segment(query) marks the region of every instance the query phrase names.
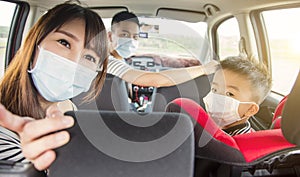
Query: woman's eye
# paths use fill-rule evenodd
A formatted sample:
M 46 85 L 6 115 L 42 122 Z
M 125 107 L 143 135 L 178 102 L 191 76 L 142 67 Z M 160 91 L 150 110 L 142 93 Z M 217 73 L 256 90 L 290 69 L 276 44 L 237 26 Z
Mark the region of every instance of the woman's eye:
M 57 41 L 62 45 L 63 45 L 68 48 L 70 49 L 71 47 L 69 42 L 65 40 L 61 39 Z
M 96 61 L 95 57 L 94 57 L 90 55 L 84 55 L 83 58 L 91 62 L 96 63 Z
M 212 93 L 216 93 L 218 91 L 214 88 L 212 88 L 211 91 Z
M 235 95 L 230 92 L 226 92 L 226 96 L 233 97 Z

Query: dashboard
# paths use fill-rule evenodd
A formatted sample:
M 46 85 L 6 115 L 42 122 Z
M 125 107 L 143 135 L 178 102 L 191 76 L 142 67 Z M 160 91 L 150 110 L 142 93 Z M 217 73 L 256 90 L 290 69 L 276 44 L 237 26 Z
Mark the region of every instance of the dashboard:
M 144 54 L 142 55 L 138 55 L 132 56 L 129 58 L 125 59 L 126 63 L 136 69 L 141 70 L 154 72 L 158 72 L 163 70 L 167 70 L 173 68 L 179 68 L 193 66 L 202 64 L 200 62 L 200 61 L 194 58 L 178 57 L 173 57 L 164 55 L 150 54 Z M 156 91 L 156 87 L 145 87 L 133 84 L 128 86 L 129 92 L 129 96 L 133 105 L 134 109 L 135 109 L 140 112 L 147 112 L 148 105 L 152 103 L 151 102 L 153 95 Z
M 146 87 L 133 84 L 132 84 L 130 85 L 129 86 L 131 103 L 133 104 L 134 109 L 135 109 L 139 112 L 146 112 L 150 104 L 151 104 L 152 96 L 156 88 L 152 87 Z M 162 70 L 164 68 L 160 63 L 156 63 L 154 59 L 152 57 L 144 56 L 134 56 L 130 58 L 125 61 L 131 66 L 136 69 L 155 72 Z
M 161 62 L 155 61 L 153 57 L 149 56 L 134 56 L 126 60 L 127 63 L 136 69 L 148 71 L 159 71 L 166 68 L 162 66 Z

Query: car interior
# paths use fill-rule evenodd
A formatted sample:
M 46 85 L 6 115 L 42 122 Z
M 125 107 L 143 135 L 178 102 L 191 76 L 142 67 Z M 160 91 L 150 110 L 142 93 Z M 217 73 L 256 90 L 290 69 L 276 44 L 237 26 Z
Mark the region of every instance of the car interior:
M 76 119 L 75 127 L 67 130 L 71 133 L 71 142 L 57 150 L 58 157 L 46 174 L 51 177 L 72 176 L 113 176 L 190 177 L 285 176 L 300 176 L 300 142 L 299 113 L 296 106 L 300 103 L 300 73 L 300 50 L 298 42 L 300 38 L 300 25 L 297 21 L 300 15 L 300 2 L 296 0 L 253 0 L 249 1 L 233 0 L 169 0 L 161 1 L 131 0 L 68 0 L 91 9 L 100 15 L 108 32 L 113 15 L 121 11 L 133 12 L 138 16 L 140 23 L 139 46 L 135 54 L 125 59 L 126 63 L 135 69 L 153 72 L 204 65 L 213 60 L 220 61 L 229 56 L 245 55 L 256 59 L 262 65 L 267 67 L 272 76 L 272 89 L 259 107 L 259 112 L 249 119 L 253 132 L 234 136 L 230 136 L 223 131 L 203 112 L 196 112 L 200 107 L 205 108 L 203 99 L 211 89 L 213 74 L 203 75 L 180 84 L 166 87 L 149 87 L 132 84 L 108 73 L 100 95 L 90 102 L 82 102 L 88 91 L 71 99 L 79 110 L 66 113 Z M 67 1 L 61 0 L 0 0 L 0 17 L 7 17 L 0 20 L 0 78 L 5 74 L 5 70 L 20 47 L 25 36 L 34 23 L 50 8 Z M 24 164 L 0 161 L 0 176 L 46 176 L 45 173 L 35 170 L 32 164 Z M 203 116 L 201 124 L 194 121 Z M 182 99 L 174 101 L 177 97 Z

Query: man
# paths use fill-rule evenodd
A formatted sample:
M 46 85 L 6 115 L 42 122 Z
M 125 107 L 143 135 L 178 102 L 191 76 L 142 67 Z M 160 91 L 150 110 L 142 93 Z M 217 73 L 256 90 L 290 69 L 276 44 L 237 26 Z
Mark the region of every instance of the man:
M 124 75 L 130 68 L 125 63 L 124 59 L 130 56 L 136 51 L 138 47 L 138 43 L 140 27 L 138 17 L 133 13 L 126 11 L 121 11 L 113 16 L 111 23 L 111 31 L 108 32 L 108 38 L 110 43 L 109 52 L 110 53 L 108 74 L 109 72 L 115 75 L 120 76 Z M 129 95 L 132 93 L 131 86 L 129 82 L 128 88 L 130 91 Z M 124 62 L 115 62 L 114 63 L 115 59 L 121 60 Z
M 212 73 L 216 70 L 217 63 L 213 61 L 204 66 L 203 65 L 184 68 L 179 68 L 157 72 L 152 72 L 135 69 L 129 65 L 124 62 L 124 58 L 128 58 L 130 56 L 136 51 L 138 47 L 138 43 L 140 27 L 139 20 L 137 16 L 133 13 L 127 11 L 123 11 L 114 15 L 112 19 L 111 26 L 111 30 L 108 34 L 110 45 L 110 53 L 107 70 L 107 73 L 114 75 L 124 80 L 129 83 L 137 85 L 159 87 L 164 87 L 176 85 L 190 80 L 203 75 Z
M 117 13 L 112 19 L 111 26 L 111 30 L 108 34 L 110 45 L 110 53 L 114 58 L 118 59 L 122 59 L 127 58 L 130 56 L 137 50 L 138 46 L 139 33 L 140 29 L 139 25 L 139 21 L 136 15 L 130 12 L 124 11 Z
M 147 87 L 162 87 L 171 86 L 182 83 L 200 76 L 202 75 L 209 74 L 214 72 L 217 64 L 216 62 L 212 62 L 203 67 L 203 65 L 191 67 L 183 68 L 178 68 L 169 70 L 165 70 L 157 72 L 153 72 L 141 70 L 136 69 L 127 64 L 124 59 L 129 57 L 133 55 L 136 51 L 138 47 L 138 43 L 140 27 L 139 21 L 138 17 L 134 14 L 125 10 L 114 15 L 112 19 L 111 26 L 111 30 L 108 34 L 109 45 L 110 49 L 110 55 L 108 59 L 107 73 L 114 75 L 121 79 L 129 84 L 128 90 L 131 98 L 133 93 L 130 84 Z

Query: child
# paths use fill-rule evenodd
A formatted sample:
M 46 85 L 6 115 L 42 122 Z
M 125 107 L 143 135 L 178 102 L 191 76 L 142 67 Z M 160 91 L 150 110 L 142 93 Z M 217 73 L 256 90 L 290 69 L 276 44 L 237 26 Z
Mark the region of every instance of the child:
M 211 91 L 204 99 L 206 110 L 211 117 L 224 131 L 233 136 L 233 135 L 245 133 L 249 132 L 251 129 L 250 123 L 248 121 L 249 118 L 257 113 L 259 109 L 259 105 L 265 98 L 270 91 L 271 87 L 271 78 L 268 71 L 264 65 L 260 65 L 257 61 L 239 56 L 234 57 L 229 57 L 220 62 L 221 68 L 215 73 L 211 87 Z
M 229 57 L 220 62 L 220 67 L 216 72 L 213 79 L 210 92 L 203 99 L 206 110 L 209 115 L 222 130 L 232 136 L 239 134 L 247 133 L 251 131 L 251 127 L 248 121 L 249 118 L 257 113 L 259 109 L 259 104 L 263 101 L 270 91 L 271 87 L 271 78 L 269 73 L 265 66 L 259 64 L 257 61 L 240 56 L 232 56 L 234 57 Z M 177 99 L 171 102 L 174 103 L 179 103 L 181 107 L 185 99 Z M 202 124 L 201 115 L 199 116 L 194 116 L 198 123 Z M 193 107 L 189 107 L 189 109 L 199 109 L 199 105 Z M 169 104 L 168 111 L 172 111 L 171 104 Z M 199 110 L 200 113 L 203 110 Z

